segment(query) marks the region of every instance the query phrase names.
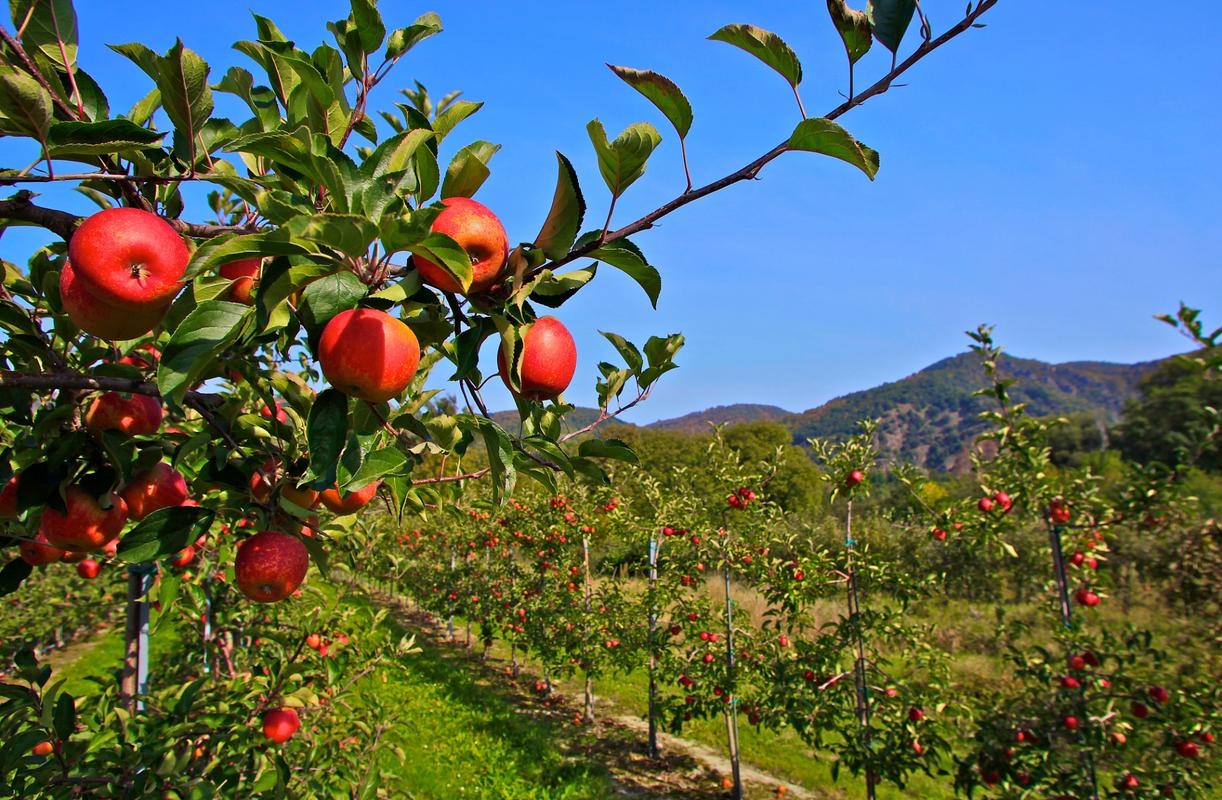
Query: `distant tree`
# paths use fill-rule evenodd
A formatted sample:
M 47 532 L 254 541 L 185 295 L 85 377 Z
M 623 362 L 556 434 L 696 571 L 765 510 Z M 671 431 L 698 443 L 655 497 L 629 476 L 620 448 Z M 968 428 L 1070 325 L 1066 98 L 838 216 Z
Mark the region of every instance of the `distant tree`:
M 1127 406 L 1122 423 L 1113 432 L 1116 444 L 1127 459 L 1143 464 L 1159 463 L 1169 466 L 1192 464 L 1209 471 L 1222 470 L 1222 442 L 1216 434 L 1217 416 L 1214 410 L 1222 407 L 1222 383 L 1210 373 L 1200 370 L 1191 360 L 1173 359 L 1142 380 L 1139 386 L 1141 397 Z

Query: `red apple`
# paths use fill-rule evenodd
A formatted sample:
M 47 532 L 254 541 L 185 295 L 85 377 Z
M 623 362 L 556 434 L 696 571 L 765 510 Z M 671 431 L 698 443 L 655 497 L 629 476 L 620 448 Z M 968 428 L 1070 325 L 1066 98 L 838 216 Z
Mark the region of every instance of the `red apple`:
M 36 756 L 46 756 L 54 752 L 54 745 L 49 741 L 44 741 L 37 744 L 31 749 L 31 753 Z
M 300 728 L 300 720 L 296 711 L 291 708 L 279 708 L 265 713 L 262 719 L 263 732 L 265 737 L 277 744 L 283 743 L 293 736 Z
M 344 311 L 332 318 L 324 328 L 319 344 L 318 356 L 323 374 L 335 388 L 351 396 L 374 403 L 386 401 L 400 394 L 414 378 L 419 363 L 420 349 L 416 336 L 404 323 L 384 312 L 372 309 L 362 308 Z
M 280 462 L 274 458 L 268 458 L 252 474 L 250 480 L 251 493 L 257 502 L 264 503 L 270 498 L 272 488 L 279 479 L 281 468 Z M 238 526 L 243 527 L 240 522 Z
M 119 496 L 112 493 L 109 497 L 110 509 L 103 509 L 97 499 L 79 486 L 68 486 L 65 499 L 66 513 L 62 513 L 49 506 L 43 510 L 39 531 L 45 535 L 47 542 L 57 547 L 79 551 L 92 551 L 100 549 L 119 535 L 127 519 L 126 502 Z
M 155 434 L 159 430 L 164 414 L 162 407 L 158 399 L 146 395 L 134 394 L 127 400 L 115 392 L 106 392 L 93 400 L 85 415 L 84 421 L 87 428 L 96 433 L 100 433 L 106 430 L 116 430 L 130 436 Z
M 135 475 L 121 494 L 127 505 L 129 517 L 134 520 L 140 521 L 157 509 L 182 505 L 189 499 L 187 485 L 182 475 L 166 462 L 159 462 L 151 468 Z
M 865 476 L 862 470 L 855 469 L 850 472 L 846 478 L 845 483 L 848 488 L 855 487 L 863 481 Z
M 228 299 L 234 302 L 250 305 L 254 302 L 252 292 L 258 279 L 262 261 L 260 257 L 229 262 L 220 266 L 219 273 L 221 277 L 232 281 L 228 294 Z
M 994 507 L 994 501 L 990 498 L 986 497 L 980 499 L 977 504 L 978 509 L 982 512 L 987 513 L 991 511 Z
M 274 417 L 277 423 L 287 423 L 289 419 L 286 412 L 279 403 L 275 403 L 275 408 Z M 260 411 L 260 416 L 269 419 L 273 419 L 273 409 L 265 404 Z
M 130 208 L 111 208 L 99 212 L 86 219 L 73 233 L 68 246 L 69 257 L 77 276 L 85 287 L 100 300 L 114 306 L 132 308 L 165 307 L 179 291 L 190 254 L 181 237 L 166 221 L 151 212 Z
M 19 547 L 20 558 L 33 566 L 39 566 L 60 561 L 65 554 L 65 550 L 50 545 L 45 535 L 40 530 L 33 540 L 24 540 L 20 542 Z
M 1194 759 L 1198 758 L 1200 754 L 1200 747 L 1194 742 L 1185 740 L 1176 744 L 1176 751 L 1182 758 Z
M 77 327 L 99 338 L 115 341 L 122 341 L 137 338 L 151 331 L 159 325 L 169 307 L 168 303 L 121 307 L 104 301 L 90 291 L 78 277 L 70 262 L 66 261 L 60 273 L 60 296 L 63 310 Z
M 575 372 L 577 355 L 575 343 L 571 335 L 559 320 L 550 315 L 538 319 L 526 328 L 522 341 L 520 395 L 538 401 L 553 399 L 561 394 L 569 385 Z M 506 386 L 512 388 L 503 349 L 498 348 L 497 364 L 499 373 Z
M 86 579 L 95 579 L 100 573 L 101 565 L 96 560 L 87 558 L 81 561 L 77 565 L 77 572 L 80 577 Z
M 476 294 L 487 290 L 500 279 L 506 266 L 509 250 L 507 235 L 503 226 L 494 213 L 477 201 L 462 197 L 452 197 L 441 201 L 445 208 L 433 223 L 431 230 L 451 237 L 463 248 L 471 259 L 472 279 L 468 294 Z M 419 256 L 413 256 L 412 260 L 424 283 L 447 292 L 462 293 L 462 287 L 450 274 L 434 263 Z
M 258 602 L 275 602 L 283 599 L 293 593 L 305 577 L 309 563 L 308 551 L 297 537 L 277 531 L 263 531 L 242 542 L 238 549 L 235 561 L 235 580 L 240 590 L 248 597 Z
M 354 513 L 368 504 L 376 494 L 381 484 L 380 480 L 376 481 L 357 491 L 346 493 L 341 497 L 337 488 L 327 489 L 320 494 L 321 503 L 334 513 L 342 515 Z
M 1057 524 L 1064 524 L 1069 522 L 1071 514 L 1068 504 L 1063 498 L 1057 497 L 1052 500 L 1049 507 L 1049 516 L 1052 521 Z
M 1012 505 L 1012 498 L 1005 492 L 999 491 L 994 493 L 992 499 L 1003 512 L 1008 511 Z
M 14 474 L 0 491 L 0 519 L 13 519 L 18 516 L 17 505 L 18 477 Z
M 307 486 L 303 488 L 298 488 L 294 479 L 288 479 L 280 484 L 280 496 L 302 509 L 313 509 L 320 503 L 321 493 Z
M 194 561 L 196 553 L 194 545 L 190 545 L 177 552 L 169 561 L 172 567 L 181 569 L 187 567 Z

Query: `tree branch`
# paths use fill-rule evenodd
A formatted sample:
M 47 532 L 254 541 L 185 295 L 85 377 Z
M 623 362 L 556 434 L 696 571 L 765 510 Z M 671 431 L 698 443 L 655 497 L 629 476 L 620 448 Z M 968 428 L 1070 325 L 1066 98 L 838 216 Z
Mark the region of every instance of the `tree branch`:
M 697 189 L 687 191 L 633 222 L 577 248 L 560 258 L 542 265 L 526 274 L 526 281 L 546 270 L 553 270 L 589 254 L 605 244 L 653 227 L 655 222 L 689 203 L 744 180 L 753 179 L 765 165 L 789 150 L 788 140 L 734 172 Z M 834 120 L 872 97 L 883 94 L 891 88 L 894 81 L 924 57 L 972 27 L 979 17 L 996 5 L 999 0 L 982 0 L 962 20 L 935 39 L 923 42 L 911 55 L 870 87 L 825 114 L 824 118 Z
M 39 206 L 33 202 L 34 194 L 23 189 L 10 198 L 0 201 L 0 219 L 16 220 L 40 226 L 58 235 L 66 241 L 70 239 L 76 227 L 85 218 L 71 213 Z M 265 229 L 255 225 L 225 225 L 190 223 L 178 219 L 162 218 L 180 233 L 195 238 L 210 238 L 229 233 L 255 233 Z

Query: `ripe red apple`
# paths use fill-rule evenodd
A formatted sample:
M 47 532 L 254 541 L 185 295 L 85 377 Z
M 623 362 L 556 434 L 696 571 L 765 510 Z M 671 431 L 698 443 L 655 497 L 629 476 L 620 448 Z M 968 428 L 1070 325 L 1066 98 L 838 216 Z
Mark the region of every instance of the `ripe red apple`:
M 947 537 L 947 532 L 940 528 L 935 528 L 932 532 L 933 538 L 938 541 L 945 541 Z
M 487 290 L 501 278 L 507 263 L 509 248 L 507 235 L 501 222 L 487 207 L 472 199 L 453 196 L 442 201 L 445 208 L 433 223 L 431 230 L 450 236 L 463 248 L 471 259 L 472 279 L 468 294 L 476 294 Z M 438 265 L 419 256 L 413 256 L 412 260 L 424 283 L 447 292 L 462 293 L 462 286 Z
M 109 497 L 110 509 L 103 509 L 97 498 L 77 486 L 68 486 L 65 498 L 66 513 L 62 513 L 49 506 L 43 510 L 39 531 L 45 535 L 47 542 L 56 547 L 78 551 L 95 551 L 118 537 L 127 519 L 127 507 L 122 497 L 112 493 Z
M 121 494 L 127 506 L 129 517 L 138 522 L 159 508 L 179 506 L 185 503 L 189 498 L 186 482 L 182 475 L 166 462 L 159 462 L 151 468 L 135 475 Z
M 194 561 L 196 553 L 194 545 L 189 545 L 179 551 L 171 558 L 169 562 L 173 567 L 181 569 L 187 567 Z
M 0 491 L 0 519 L 13 519 L 17 517 L 17 501 L 18 477 L 14 474 Z
M 1067 730 L 1076 731 L 1080 725 L 1079 719 L 1075 716 L 1070 715 L 1063 718 L 1062 723 Z
M 107 430 L 116 430 L 130 436 L 155 434 L 159 430 L 164 415 L 162 407 L 158 399 L 146 395 L 134 394 L 127 400 L 115 392 L 107 392 L 94 399 L 86 413 L 84 420 L 86 427 L 97 434 Z
M 31 753 L 36 756 L 47 756 L 54 752 L 54 745 L 49 741 L 44 741 L 37 744 L 31 749 Z
M 920 722 L 924 717 L 924 711 L 916 706 L 909 708 L 908 717 L 911 722 Z
M 538 319 L 526 328 L 522 341 L 520 395 L 538 401 L 553 399 L 563 393 L 570 383 L 575 372 L 577 355 L 575 343 L 571 335 L 559 320 L 550 315 Z M 512 387 L 503 349 L 498 348 L 497 355 L 498 372 L 507 387 Z
M 1058 497 L 1052 500 L 1049 507 L 1049 516 L 1052 521 L 1057 524 L 1064 524 L 1069 522 L 1071 516 L 1069 506 L 1067 502 L 1062 498 Z
M 318 356 L 323 374 L 335 388 L 351 396 L 374 403 L 386 401 L 401 393 L 415 376 L 419 364 L 420 348 L 416 336 L 404 323 L 384 312 L 372 309 L 348 309 L 330 320 L 324 329 L 319 344 Z
M 273 742 L 279 744 L 285 742 L 295 734 L 300 728 L 300 720 L 296 711 L 291 708 L 279 708 L 265 713 L 262 719 L 264 736 Z
M 321 503 L 334 513 L 342 515 L 355 513 L 369 503 L 376 494 L 381 484 L 380 480 L 376 481 L 357 491 L 346 493 L 341 497 L 337 488 L 325 489 L 319 496 Z
M 1095 593 L 1087 589 L 1079 589 L 1075 595 L 1075 600 L 1081 605 L 1088 607 L 1094 607 L 1100 604 L 1101 598 Z
M 316 633 L 310 633 L 305 640 L 305 645 L 311 649 L 317 650 L 322 646 L 321 637 Z
M 76 326 L 96 337 L 113 341 L 122 341 L 137 338 L 151 331 L 159 325 L 169 307 L 168 303 L 121 307 L 104 301 L 90 291 L 78 277 L 70 262 L 66 261 L 61 271 L 59 284 L 61 303 L 64 311 Z
M 19 545 L 19 552 L 22 559 L 32 566 L 39 566 L 60 561 L 65 554 L 65 550 L 50 545 L 45 535 L 40 530 L 33 540 L 22 540 Z
M 845 483 L 848 488 L 855 487 L 863 481 L 865 476 L 862 470 L 858 469 L 855 469 L 850 472 L 846 478 Z
M 98 212 L 82 222 L 69 240 L 68 253 L 77 277 L 90 292 L 99 299 L 114 306 L 136 308 L 165 307 L 179 291 L 190 254 L 181 237 L 166 221 L 151 212 L 130 208 L 112 208 Z
M 263 531 L 242 542 L 239 546 L 235 562 L 235 580 L 240 590 L 248 597 L 258 602 L 275 602 L 283 599 L 295 591 L 305 577 L 309 563 L 309 555 L 304 545 L 294 536 L 277 531 Z
M 281 468 L 280 462 L 274 458 L 268 458 L 252 474 L 250 480 L 251 493 L 257 502 L 266 503 L 270 497 L 272 488 L 279 479 Z M 239 527 L 243 527 L 239 521 Z
M 228 300 L 247 305 L 253 305 L 252 291 L 258 279 L 262 262 L 261 258 L 252 258 L 230 262 L 220 266 L 219 273 L 221 277 L 232 281 L 228 294 Z
M 1003 512 L 1008 511 L 1012 505 L 1012 498 L 1005 492 L 999 491 L 994 493 L 992 499 Z
M 1143 719 L 1147 718 L 1150 714 L 1150 710 L 1144 703 L 1138 702 L 1133 702 L 1131 705 L 1131 712 L 1136 718 Z
M 994 507 L 994 502 L 991 498 L 985 497 L 979 499 L 977 506 L 980 511 L 984 513 L 990 512 Z
M 1159 704 L 1165 704 L 1170 699 L 1170 693 L 1165 687 L 1155 685 L 1148 688 L 1147 693 L 1150 698 L 1155 702 Z
M 289 419 L 286 412 L 279 403 L 275 403 L 275 408 L 274 417 L 277 423 L 287 423 Z M 273 419 L 273 412 L 271 407 L 264 405 L 260 411 L 260 416 L 267 419 Z
M 77 565 L 77 572 L 80 577 L 86 579 L 95 579 L 100 573 L 101 565 L 96 560 L 87 558 L 81 561 Z
M 1185 740 L 1176 744 L 1176 751 L 1182 758 L 1194 759 L 1198 758 L 1200 754 L 1200 747 L 1194 742 Z

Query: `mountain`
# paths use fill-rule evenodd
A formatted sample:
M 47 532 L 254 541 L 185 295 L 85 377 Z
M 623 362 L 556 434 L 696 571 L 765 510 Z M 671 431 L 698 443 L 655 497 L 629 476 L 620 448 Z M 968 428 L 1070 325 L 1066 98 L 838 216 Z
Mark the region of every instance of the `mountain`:
M 795 414 L 776 406 L 757 404 L 734 404 L 714 407 L 682 416 L 652 423 L 646 427 L 692 433 L 707 433 L 711 424 L 730 424 L 759 421 L 778 421 L 785 425 Z
M 815 408 L 796 413 L 771 405 L 755 404 L 723 405 L 652 423 L 646 427 L 688 433 L 706 433 L 712 424 L 772 421 L 787 427 L 798 444 L 815 437 L 840 438 L 856 432 L 859 419 L 880 418 L 880 443 L 886 456 L 937 470 L 963 469 L 976 437 L 985 427 L 977 415 L 989 406 L 985 398 L 971 396 L 987 380 L 977 354 L 969 352 L 944 359 L 902 379 L 839 397 Z M 1027 403 L 1028 412 L 1034 416 L 1088 414 L 1103 424 L 1116 422 L 1126 402 L 1137 395 L 1137 382 L 1162 362 L 1145 362 L 1131 365 L 1088 361 L 1057 364 L 1003 355 L 998 367 L 1001 376 L 1018 382 L 1009 389 L 1015 401 Z M 577 408 L 566 419 L 566 431 L 583 427 L 598 417 L 595 409 Z M 516 430 L 518 422 L 516 410 L 493 415 L 507 430 Z
M 798 442 L 813 437 L 841 437 L 855 432 L 858 419 L 881 418 L 880 438 L 885 454 L 934 469 L 959 469 L 975 438 L 986 426 L 976 416 L 990 405 L 986 399 L 971 395 L 984 384 L 985 374 L 975 353 L 964 353 L 938 362 L 906 378 L 834 399 L 823 405 L 796 415 L 788 424 Z M 1158 366 L 1158 361 L 1128 365 L 1097 362 L 1073 362 L 1055 364 L 1003 355 L 998 368 L 1001 376 L 1018 382 L 1009 389 L 1013 399 L 1027 404 L 1028 413 L 1037 416 L 1089 413 L 1101 422 L 1112 423 L 1119 417 L 1126 401 L 1136 396 L 1138 381 Z

